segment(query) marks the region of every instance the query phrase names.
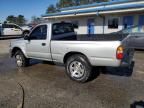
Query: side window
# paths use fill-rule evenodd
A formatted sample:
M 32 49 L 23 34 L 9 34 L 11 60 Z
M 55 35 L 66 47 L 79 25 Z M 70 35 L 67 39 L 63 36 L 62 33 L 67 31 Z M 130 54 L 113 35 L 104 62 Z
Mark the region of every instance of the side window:
M 2 28 L 10 28 L 10 25 L 6 24 L 1 25 L 4 27 Z
M 117 18 L 110 18 L 108 21 L 108 28 L 111 29 L 118 29 L 119 21 L 119 19 Z
M 79 22 L 77 21 L 72 21 L 72 23 L 75 29 L 78 29 L 79 27 Z
M 2 26 L 0 24 L 0 34 L 2 30 Z
M 3 24 L 3 28 L 12 28 L 21 29 L 19 26 L 11 24 Z
M 5 24 L 4 23 L 3 28 L 14 28 L 14 25 L 9 24 Z
M 47 35 L 47 25 L 41 25 L 37 27 L 36 27 L 30 35 L 30 37 L 34 40 L 42 40 L 46 39 Z
M 8 25 L 9 28 L 14 28 L 14 25 Z
M 134 27 L 130 27 L 128 28 L 123 30 L 122 33 L 127 34 L 125 33 L 141 33 L 137 30 L 139 29 L 138 26 L 132 26 Z M 130 32 L 130 31 L 131 31 L 132 32 Z
M 21 29 L 19 26 L 15 25 L 12 26 L 16 29 Z

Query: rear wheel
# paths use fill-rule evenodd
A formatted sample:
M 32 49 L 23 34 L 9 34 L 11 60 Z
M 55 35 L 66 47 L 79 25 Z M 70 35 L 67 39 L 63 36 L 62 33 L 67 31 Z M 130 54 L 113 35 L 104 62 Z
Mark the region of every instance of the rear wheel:
M 66 70 L 67 74 L 72 80 L 83 83 L 87 82 L 91 77 L 92 73 L 92 68 L 86 57 L 82 55 L 78 54 L 77 54 L 75 55 L 74 55 L 68 58 L 66 62 Z
M 29 59 L 25 57 L 23 53 L 21 51 L 17 51 L 15 54 L 15 58 L 17 66 L 20 67 L 25 67 L 29 65 Z

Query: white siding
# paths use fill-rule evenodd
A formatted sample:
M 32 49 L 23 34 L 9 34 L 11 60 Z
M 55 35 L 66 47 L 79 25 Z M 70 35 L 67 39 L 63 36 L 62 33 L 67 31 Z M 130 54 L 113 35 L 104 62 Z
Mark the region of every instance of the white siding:
M 103 23 L 104 25 L 103 18 L 101 17 L 96 17 L 95 20 L 95 34 L 103 34 Z
M 57 18 L 52 20 L 55 21 L 67 21 L 69 22 L 74 21 L 78 21 L 79 25 L 79 28 L 75 30 L 78 34 L 87 34 L 87 29 L 88 31 L 87 24 L 88 19 L 94 18 L 95 20 L 95 26 L 94 31 L 95 29 L 95 34 L 102 34 L 104 32 L 105 34 L 119 31 L 123 29 L 123 18 L 124 16 L 128 16 L 130 15 L 134 16 L 134 25 L 138 25 L 138 21 L 139 17 L 140 14 L 134 14 L 136 15 L 130 14 L 120 14 L 116 15 L 112 14 L 113 15 L 105 15 L 105 24 L 103 27 L 104 22 L 102 21 L 104 21 L 103 18 L 104 16 L 95 16 L 97 15 L 93 16 L 83 16 L 75 17 L 61 18 Z M 119 18 L 119 25 L 118 29 L 112 29 L 108 28 L 108 19 L 111 18 Z M 103 29 L 104 27 L 104 31 Z

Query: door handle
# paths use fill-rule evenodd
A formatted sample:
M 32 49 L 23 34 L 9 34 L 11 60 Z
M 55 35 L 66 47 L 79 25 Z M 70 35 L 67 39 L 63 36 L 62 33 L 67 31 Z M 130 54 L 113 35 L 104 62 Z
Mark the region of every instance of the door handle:
M 46 43 L 42 43 L 42 46 L 46 46 Z

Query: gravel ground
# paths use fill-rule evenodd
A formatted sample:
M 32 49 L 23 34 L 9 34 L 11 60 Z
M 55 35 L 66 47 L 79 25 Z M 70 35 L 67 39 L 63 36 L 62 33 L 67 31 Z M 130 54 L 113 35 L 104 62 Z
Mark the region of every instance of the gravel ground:
M 6 54 L 10 51 L 8 49 L 10 44 L 10 40 L 0 40 L 0 55 Z
M 72 81 L 66 76 L 64 67 L 49 64 L 45 64 L 39 61 L 32 61 L 30 67 L 20 69 L 16 67 L 14 59 L 8 57 L 8 47 L 9 41 L 0 41 L 0 99 L 0 108 L 17 108 L 21 104 L 22 100 L 23 93 L 21 87 L 17 84 L 20 83 L 23 87 L 25 92 L 24 107 L 27 108 L 144 108 L 144 52 L 140 51 L 135 53 L 135 65 L 133 69 L 129 70 L 122 68 L 107 68 L 107 70 L 102 70 L 98 77 L 88 83 L 82 84 Z M 135 107 L 137 106 L 143 106 L 143 107 Z

